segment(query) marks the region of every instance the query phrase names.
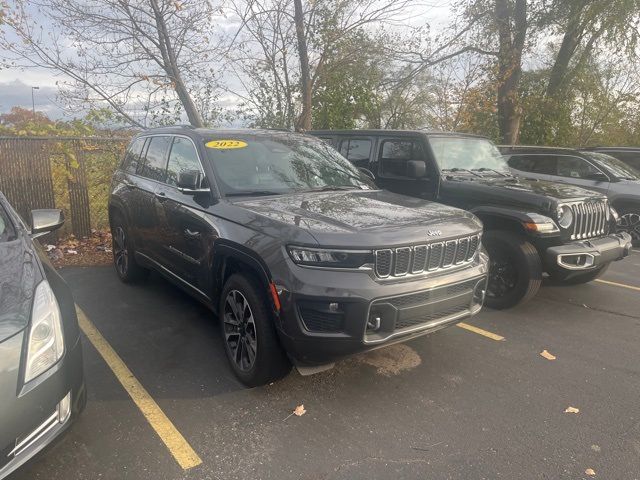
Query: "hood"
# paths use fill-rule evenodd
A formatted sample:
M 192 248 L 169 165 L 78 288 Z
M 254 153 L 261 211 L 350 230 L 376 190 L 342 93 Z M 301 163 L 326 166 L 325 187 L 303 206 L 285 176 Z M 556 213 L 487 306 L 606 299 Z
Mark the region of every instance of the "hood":
M 374 247 L 399 245 L 443 239 L 477 232 L 482 228 L 479 220 L 468 212 L 436 203 L 379 190 L 361 190 L 341 192 L 314 192 L 268 197 L 234 202 L 235 206 L 249 211 L 258 216 L 251 224 L 255 227 L 280 231 L 279 237 L 294 240 L 296 236 L 293 232 L 283 233 L 282 229 L 304 231 L 320 245 L 329 246 Z
M 23 329 L 29 322 L 32 299 L 35 288 L 40 278 L 37 255 L 30 243 L 23 235 L 19 235 L 17 239 L 9 242 L 0 243 L 0 343 Z
M 577 201 L 586 199 L 605 198 L 602 194 L 576 186 L 546 181 L 541 181 L 519 177 L 508 178 L 496 177 L 474 178 L 470 180 L 466 178 L 457 178 L 443 182 L 443 188 L 451 194 L 450 190 L 459 191 L 459 195 L 464 195 L 466 201 L 470 204 L 478 203 L 482 204 L 507 205 L 517 208 L 533 209 L 546 211 L 555 210 L 557 204 L 569 201 Z

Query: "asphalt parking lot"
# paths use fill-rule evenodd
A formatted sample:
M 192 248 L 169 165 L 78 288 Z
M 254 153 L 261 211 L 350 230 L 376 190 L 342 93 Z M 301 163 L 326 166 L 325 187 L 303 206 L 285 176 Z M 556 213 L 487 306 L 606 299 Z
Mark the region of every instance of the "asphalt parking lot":
M 183 470 L 176 451 L 164 442 L 91 342 L 84 337 L 85 371 L 90 400 L 84 413 L 66 436 L 11 478 L 18 479 L 365 479 L 519 479 L 640 478 L 640 251 L 614 265 L 600 282 L 576 287 L 545 286 L 535 301 L 506 312 L 487 311 L 469 321 L 478 331 L 454 327 L 410 342 L 341 361 L 333 370 L 305 378 L 294 371 L 287 378 L 270 386 L 249 390 L 239 384 L 228 367 L 215 321 L 207 310 L 154 274 L 144 286 L 121 285 L 111 267 L 73 268 L 62 270 L 81 308 L 175 429 L 163 432 L 194 450 L 198 460 Z M 308 412 L 301 417 L 289 414 L 302 403 Z M 550 361 L 539 354 L 545 349 L 557 358 Z M 580 412 L 564 413 L 569 406 Z

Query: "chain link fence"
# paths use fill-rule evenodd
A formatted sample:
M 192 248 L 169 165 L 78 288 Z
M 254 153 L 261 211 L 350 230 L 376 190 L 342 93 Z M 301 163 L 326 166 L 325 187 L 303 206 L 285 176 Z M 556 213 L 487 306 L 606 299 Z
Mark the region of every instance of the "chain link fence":
M 127 138 L 71 137 L 0 137 L 0 189 L 22 217 L 28 223 L 30 210 L 38 208 L 58 208 L 63 210 L 67 220 L 60 234 L 73 234 L 78 238 L 89 236 L 92 229 L 104 229 L 108 227 L 108 201 L 111 176 L 119 163 L 128 142 Z

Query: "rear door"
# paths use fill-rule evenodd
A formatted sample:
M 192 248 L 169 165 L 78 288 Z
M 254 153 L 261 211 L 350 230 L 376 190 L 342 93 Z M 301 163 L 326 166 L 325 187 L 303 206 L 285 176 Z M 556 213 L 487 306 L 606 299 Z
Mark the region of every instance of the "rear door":
M 175 136 L 170 149 L 165 183 L 158 186 L 155 197 L 158 222 L 159 247 L 157 253 L 158 261 L 166 268 L 186 282 L 201 291 L 205 291 L 210 270 L 208 260 L 213 241 L 217 234 L 205 211 L 211 204 L 211 195 L 205 193 L 194 195 L 181 193 L 177 186 L 177 182 L 180 172 L 188 170 L 199 170 L 204 180 L 205 176 L 195 145 L 189 137 Z M 208 186 L 206 178 L 201 186 Z
M 428 199 L 435 198 L 437 183 L 436 173 L 433 169 L 433 163 L 429 161 L 425 142 L 420 137 L 390 137 L 380 137 L 374 155 L 374 161 L 370 164 L 370 168 L 376 175 L 378 185 L 382 188 L 398 193 Z M 427 177 L 416 179 L 408 176 L 408 161 L 424 161 L 427 168 Z
M 156 261 L 159 241 L 158 236 L 158 218 L 156 208 L 156 189 L 166 178 L 167 157 L 171 140 L 171 136 L 150 136 L 147 141 L 137 172 L 136 181 L 137 194 L 135 206 L 132 210 L 132 220 L 135 230 L 136 251 L 145 255 Z

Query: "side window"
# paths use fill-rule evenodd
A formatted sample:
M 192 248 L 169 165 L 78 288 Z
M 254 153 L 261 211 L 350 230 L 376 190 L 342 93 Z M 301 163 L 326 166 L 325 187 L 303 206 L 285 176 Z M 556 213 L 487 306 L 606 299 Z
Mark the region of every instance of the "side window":
M 512 155 L 508 161 L 509 166 L 518 170 L 537 174 L 554 175 L 556 174 L 556 160 L 554 156 L 539 155 Z
M 379 167 L 381 175 L 389 177 L 407 177 L 407 162 L 410 160 L 426 160 L 424 148 L 421 142 L 413 140 L 384 140 L 381 144 L 380 148 Z
M 356 165 L 366 167 L 369 161 L 372 144 L 371 140 L 367 139 L 346 139 L 341 141 L 339 152 L 346 158 Z
M 558 156 L 557 171 L 557 175 L 565 177 L 584 179 L 589 179 L 602 173 L 602 172 L 583 159 L 571 156 Z
M 191 140 L 183 137 L 175 137 L 172 144 L 168 162 L 167 171 L 166 183 L 176 186 L 179 174 L 183 171 L 192 170 L 202 171 L 196 150 Z
M 164 181 L 166 172 L 167 154 L 171 141 L 171 137 L 165 136 L 156 136 L 150 138 L 150 142 L 147 148 L 144 164 L 142 166 L 139 170 L 139 174 L 148 178 L 159 181 Z
M 122 170 L 126 171 L 127 173 L 131 173 L 135 174 L 138 168 L 140 157 L 141 152 L 145 142 L 145 138 L 138 138 L 128 147 L 122 164 Z

